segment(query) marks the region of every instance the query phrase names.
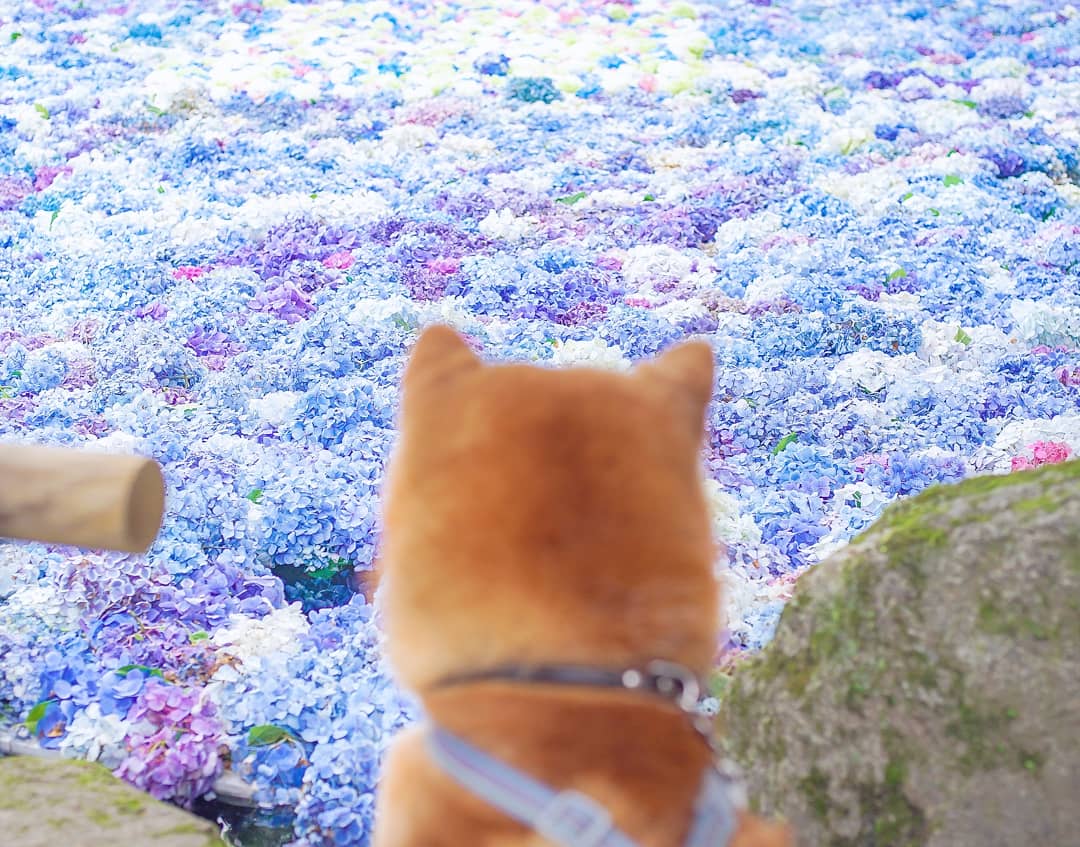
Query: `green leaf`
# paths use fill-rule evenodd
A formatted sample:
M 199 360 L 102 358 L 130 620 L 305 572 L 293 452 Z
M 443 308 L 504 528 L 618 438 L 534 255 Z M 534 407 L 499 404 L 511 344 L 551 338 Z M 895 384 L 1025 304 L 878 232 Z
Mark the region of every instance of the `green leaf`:
M 655 196 L 650 193 L 645 195 L 644 196 L 643 200 L 646 202 L 652 202 L 656 200 Z
M 907 276 L 907 272 L 904 268 L 900 268 L 887 276 L 887 281 L 893 281 L 897 279 L 905 278 Z
M 263 494 L 263 490 L 259 488 L 255 488 L 250 492 L 246 495 L 246 499 L 248 499 L 252 502 L 256 504 L 260 504 Z
M 914 196 L 913 192 L 908 191 L 910 192 L 905 193 L 900 199 L 900 202 L 903 202 L 913 197 Z
M 775 456 L 787 448 L 791 444 L 798 441 L 799 433 L 792 433 L 782 437 L 772 451 L 772 455 Z
M 934 208 L 930 208 L 928 211 L 935 217 L 940 216 L 940 212 L 938 209 Z
M 156 106 L 148 102 L 146 105 L 147 110 L 151 112 L 155 116 L 159 117 L 167 114 L 167 111 Z
M 856 508 L 862 508 L 862 495 L 860 491 L 854 491 L 852 498 Z
M 954 340 L 962 344 L 967 345 L 972 344 L 972 337 L 961 328 L 957 332 Z
M 51 228 L 57 218 L 59 214 L 59 210 L 54 210 L 50 218 L 50 222 L 49 226 L 51 230 Z
M 14 42 L 23 36 L 21 32 L 12 32 L 10 38 L 11 42 Z
M 732 676 L 719 670 L 715 670 L 709 675 L 707 687 L 709 695 L 722 700 L 727 691 L 729 690 L 732 682 Z
M 961 184 L 965 181 L 958 176 L 951 174 L 945 176 L 943 180 L 944 185 L 947 187 L 955 186 L 956 185 Z
M 307 570 L 305 574 L 308 578 L 317 580 L 324 579 L 332 579 L 343 572 L 352 568 L 352 564 L 348 559 L 337 557 L 330 557 L 325 565 L 316 569 Z
M 190 633 L 188 639 L 191 644 L 193 644 L 208 640 L 210 636 L 209 636 L 208 632 L 200 630 Z
M 157 188 L 157 192 L 160 194 L 164 194 L 165 190 L 164 186 L 159 185 Z
M 34 106 L 35 109 L 42 118 L 46 120 L 49 120 L 51 116 L 51 113 L 45 105 L 37 102 Z
M 556 199 L 556 202 L 566 205 L 573 205 L 587 196 L 586 192 L 580 191 L 573 194 L 562 197 Z
M 116 672 L 122 676 L 125 676 L 133 670 L 138 670 L 149 676 L 153 676 L 164 679 L 164 675 L 162 671 L 158 669 L 139 664 L 129 664 L 117 669 Z
M 37 726 L 39 722 L 44 716 L 49 706 L 57 701 L 54 699 L 47 699 L 36 704 L 29 712 L 24 722 L 27 729 L 32 735 L 36 733 Z
M 974 101 L 965 99 L 954 99 L 952 102 L 962 105 L 971 109 L 976 109 L 977 105 Z
M 274 745 L 286 740 L 293 741 L 297 740 L 295 735 L 288 730 L 273 724 L 263 724 L 251 728 L 248 733 L 247 740 L 248 745 L 254 747 Z

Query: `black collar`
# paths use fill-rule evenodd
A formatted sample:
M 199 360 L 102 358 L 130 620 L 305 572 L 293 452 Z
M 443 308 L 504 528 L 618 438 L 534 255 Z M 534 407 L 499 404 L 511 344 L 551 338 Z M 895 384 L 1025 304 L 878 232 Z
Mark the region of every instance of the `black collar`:
M 610 688 L 657 696 L 676 706 L 686 717 L 693 728 L 713 753 L 715 770 L 731 785 L 741 786 L 741 779 L 737 766 L 725 758 L 714 735 L 713 719 L 700 708 L 700 701 L 706 690 L 699 677 L 685 666 L 664 660 L 652 660 L 643 667 L 614 670 L 589 666 L 565 664 L 509 665 L 451 675 L 436 683 L 434 688 L 445 688 L 468 684 L 495 681 L 530 684 Z
M 564 664 L 506 665 L 448 676 L 436 683 L 436 689 L 466 684 L 493 681 L 588 687 L 613 688 L 655 695 L 667 700 L 692 717 L 699 717 L 698 705 L 703 689 L 700 679 L 690 670 L 679 664 L 662 660 L 653 660 L 643 667 L 614 670 L 588 666 Z

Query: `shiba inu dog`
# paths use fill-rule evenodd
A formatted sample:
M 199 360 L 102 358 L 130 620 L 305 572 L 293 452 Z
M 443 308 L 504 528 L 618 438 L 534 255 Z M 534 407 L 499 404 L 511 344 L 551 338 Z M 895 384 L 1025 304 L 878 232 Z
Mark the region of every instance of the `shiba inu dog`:
M 393 742 L 379 791 L 374 847 L 537 847 L 550 844 L 682 847 L 701 813 L 703 776 L 712 768 L 713 753 L 693 716 L 697 677 L 708 673 L 717 643 L 719 589 L 712 570 L 716 553 L 703 492 L 699 454 L 714 370 L 711 350 L 703 343 L 686 343 L 628 373 L 483 364 L 455 331 L 437 325 L 422 333 L 404 375 L 399 444 L 391 462 L 384 494 L 385 522 L 380 574 L 390 657 L 402 683 L 420 695 L 428 722 L 406 731 Z M 789 847 L 789 832 L 733 807 L 715 847 Z M 558 800 L 536 816 L 505 798 L 519 791 Z M 564 812 L 581 824 L 565 827 Z M 445 735 L 451 746 L 432 744 Z

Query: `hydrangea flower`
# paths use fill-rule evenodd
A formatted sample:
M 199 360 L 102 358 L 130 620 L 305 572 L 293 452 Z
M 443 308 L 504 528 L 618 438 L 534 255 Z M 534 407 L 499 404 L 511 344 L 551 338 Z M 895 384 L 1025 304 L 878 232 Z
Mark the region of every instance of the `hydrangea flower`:
M 0 732 L 21 732 L 66 754 L 97 758 L 154 794 L 190 804 L 228 767 L 252 782 L 262 802 L 290 807 L 298 844 L 366 843 L 380 762 L 391 734 L 417 716 L 385 666 L 376 614 L 355 592 L 376 559 L 382 474 L 394 442 L 399 378 L 420 328 L 437 321 L 457 327 L 485 360 L 627 368 L 681 340 L 701 337 L 715 349 L 716 376 L 703 460 L 726 593 L 725 662 L 765 646 L 799 575 L 867 527 L 888 503 L 938 483 L 1059 461 L 1080 450 L 1080 199 L 1074 91 L 1080 14 L 1051 0 L 902 9 L 883 0 L 851 4 L 676 4 L 451 0 L 440 15 L 419 6 L 231 3 L 62 4 L 12 0 L 0 25 L 0 438 L 154 456 L 169 484 L 165 525 L 147 557 L 99 555 L 37 545 L 0 545 Z

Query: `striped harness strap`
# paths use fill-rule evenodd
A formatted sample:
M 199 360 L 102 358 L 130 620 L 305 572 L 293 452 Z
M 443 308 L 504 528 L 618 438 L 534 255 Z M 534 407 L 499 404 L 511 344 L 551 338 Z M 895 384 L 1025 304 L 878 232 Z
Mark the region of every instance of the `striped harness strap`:
M 500 761 L 459 738 L 439 728 L 434 728 L 428 736 L 429 751 L 436 763 L 458 784 L 492 806 L 560 847 L 638 847 L 633 840 L 616 827 L 608 810 L 586 795 L 573 790 L 559 791 Z M 739 786 L 735 778 L 718 769 L 709 768 L 705 773 L 695 806 L 694 819 L 685 847 L 726 847 L 736 827 L 738 809 L 742 806 Z

